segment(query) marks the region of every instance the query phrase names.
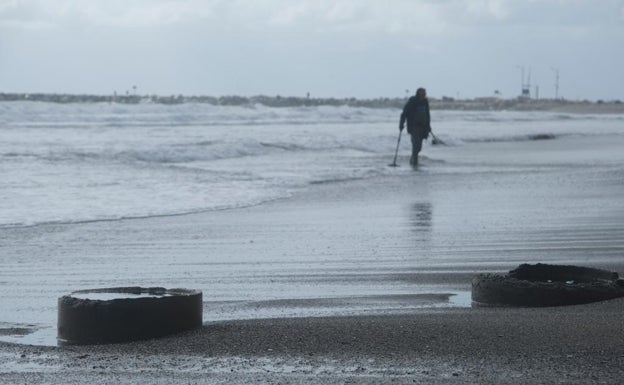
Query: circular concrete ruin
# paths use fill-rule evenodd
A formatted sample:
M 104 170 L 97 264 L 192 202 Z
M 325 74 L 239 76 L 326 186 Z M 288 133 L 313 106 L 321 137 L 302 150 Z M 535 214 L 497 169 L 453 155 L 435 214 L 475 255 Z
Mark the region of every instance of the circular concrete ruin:
M 624 280 L 619 278 L 618 273 L 605 270 L 575 266 L 540 264 L 523 264 L 506 274 L 481 274 L 475 277 L 472 282 L 472 302 L 474 306 L 507 306 L 530 307 L 559 306 L 589 303 L 616 298 L 624 296 Z
M 57 339 L 60 344 L 98 344 L 123 342 L 160 337 L 201 327 L 202 323 L 202 292 L 197 290 L 130 287 L 118 287 L 77 291 L 58 299 L 58 312 Z

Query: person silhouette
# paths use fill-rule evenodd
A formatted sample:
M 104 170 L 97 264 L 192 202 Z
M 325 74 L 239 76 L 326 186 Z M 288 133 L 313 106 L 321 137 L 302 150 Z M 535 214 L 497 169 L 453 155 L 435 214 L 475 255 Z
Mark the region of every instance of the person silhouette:
M 425 88 L 418 88 L 415 96 L 410 97 L 404 107 L 400 117 L 400 121 L 399 130 L 402 131 L 407 120 L 407 132 L 411 135 L 412 149 L 412 154 L 410 160 L 410 164 L 414 166 L 418 164 L 418 155 L 422 148 L 422 140 L 427 139 L 431 130 L 429 105 Z

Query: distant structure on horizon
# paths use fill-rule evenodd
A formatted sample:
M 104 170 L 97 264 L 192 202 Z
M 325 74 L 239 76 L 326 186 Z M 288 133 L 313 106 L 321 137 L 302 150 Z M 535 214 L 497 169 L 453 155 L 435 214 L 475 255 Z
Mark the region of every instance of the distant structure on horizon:
M 520 71 L 521 76 L 520 87 L 520 94 L 517 99 L 539 99 L 539 85 L 535 85 L 534 94 L 531 94 L 531 67 L 528 68 L 528 75 L 525 71 L 525 66 L 516 66 Z M 554 96 L 553 100 L 560 100 L 561 98 L 559 94 L 560 75 L 559 68 L 551 67 L 550 69 L 554 72 L 555 76 L 554 91 Z
M 558 100 L 559 98 L 559 68 L 551 68 L 555 73 L 555 100 Z
M 529 67 L 528 75 L 526 81 L 525 80 L 525 67 L 523 66 L 519 66 L 519 67 L 521 71 L 521 92 L 519 98 L 524 99 L 530 99 L 531 97 L 530 89 L 531 87 L 531 70 Z

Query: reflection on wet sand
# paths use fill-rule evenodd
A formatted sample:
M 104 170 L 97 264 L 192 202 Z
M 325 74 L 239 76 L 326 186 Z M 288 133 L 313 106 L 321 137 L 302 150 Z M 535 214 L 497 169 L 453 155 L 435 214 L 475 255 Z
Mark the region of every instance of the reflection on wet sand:
M 424 231 L 422 230 L 430 231 L 432 227 L 432 207 L 431 203 L 427 202 L 418 202 L 414 204 L 413 203 L 410 220 L 410 224 L 413 226 L 415 231 Z

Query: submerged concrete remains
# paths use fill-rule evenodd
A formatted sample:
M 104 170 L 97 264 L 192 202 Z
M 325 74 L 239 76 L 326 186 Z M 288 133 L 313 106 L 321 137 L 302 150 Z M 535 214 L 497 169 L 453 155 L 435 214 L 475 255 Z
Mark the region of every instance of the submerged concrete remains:
M 539 264 L 523 264 L 506 274 L 480 274 L 472 280 L 472 301 L 475 306 L 519 306 L 529 307 L 573 305 L 600 301 L 624 296 L 624 280 L 619 278 L 618 273 L 605 270 L 576 266 Z
M 77 291 L 58 299 L 58 340 L 60 344 L 99 344 L 132 341 L 158 337 L 202 327 L 202 292 L 197 290 L 130 287 L 120 287 Z

